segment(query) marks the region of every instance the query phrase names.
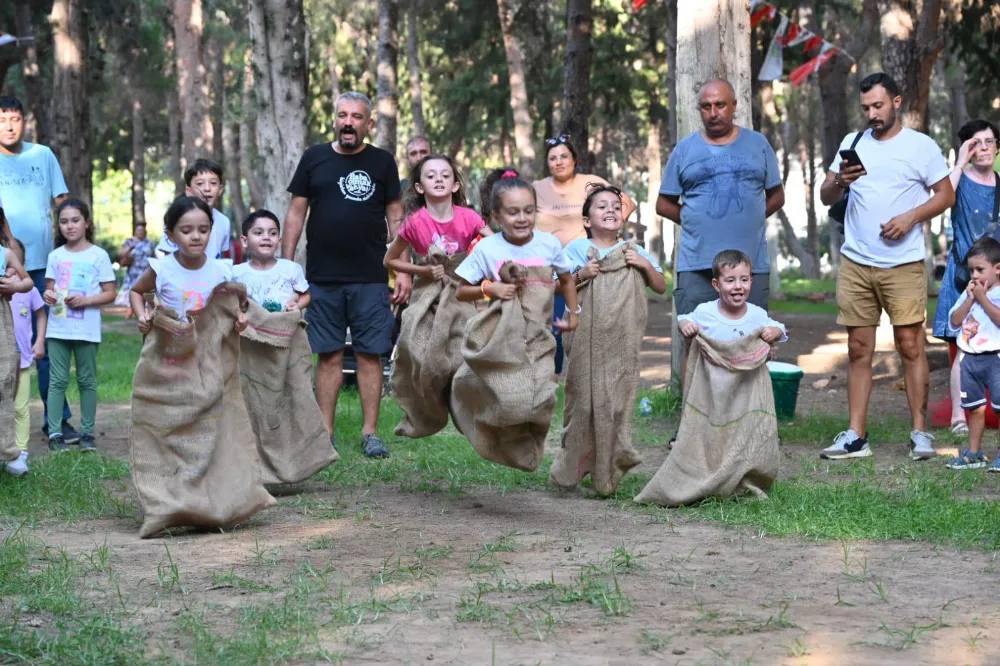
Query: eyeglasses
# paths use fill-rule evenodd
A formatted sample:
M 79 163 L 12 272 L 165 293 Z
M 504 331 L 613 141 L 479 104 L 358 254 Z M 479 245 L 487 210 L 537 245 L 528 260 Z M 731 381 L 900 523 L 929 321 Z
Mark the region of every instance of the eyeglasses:
M 986 148 L 995 148 L 997 145 L 997 141 L 994 139 L 979 139 L 976 144 L 978 146 L 982 146 Z
M 545 140 L 545 144 L 548 146 L 564 145 L 569 143 L 570 138 L 567 134 L 563 134 L 556 137 L 552 137 Z

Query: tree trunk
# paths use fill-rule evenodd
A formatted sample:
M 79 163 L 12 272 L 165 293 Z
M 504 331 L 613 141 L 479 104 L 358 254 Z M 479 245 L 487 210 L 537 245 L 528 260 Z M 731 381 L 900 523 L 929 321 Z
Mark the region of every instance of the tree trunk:
M 256 120 L 253 110 L 253 100 L 254 78 L 252 53 L 249 49 L 246 54 L 241 102 L 238 140 L 239 148 L 240 168 L 248 186 L 251 207 L 256 210 L 265 207 L 265 203 L 263 188 L 255 164 L 254 155 L 256 154 L 255 129 Z M 281 215 L 280 210 L 276 214 Z
M 255 74 L 253 89 L 255 95 L 257 147 L 264 177 L 264 206 L 281 217 L 287 209 L 290 198 L 286 190 L 296 167 L 305 149 L 306 135 L 307 66 L 305 44 L 305 19 L 302 0 L 251 0 L 249 14 L 249 24 Z M 294 260 L 303 262 L 306 233 L 302 235 Z
M 678 141 L 677 130 L 677 6 L 678 0 L 666 0 L 667 10 L 667 16 L 665 46 L 665 57 L 667 68 L 666 84 L 667 98 L 667 111 L 666 126 L 661 138 L 672 150 Z
M 533 143 L 533 125 L 528 100 L 523 49 L 520 38 L 514 33 L 515 20 L 519 7 L 519 0 L 497 0 L 498 11 L 507 60 L 510 90 L 510 103 L 513 113 L 514 135 L 518 156 L 518 170 L 524 178 L 530 180 L 534 178 L 535 168 L 535 149 Z
M 951 50 L 948 55 L 947 77 L 950 95 L 950 113 L 951 129 L 950 144 L 957 150 L 960 146 L 957 136 L 959 129 L 971 119 L 968 111 L 965 91 L 966 85 L 966 76 L 964 64 L 955 51 Z
M 816 134 L 817 112 L 813 86 L 811 85 L 806 89 L 807 117 L 806 128 L 804 140 L 805 146 L 805 161 L 808 177 L 805 181 L 807 208 L 807 248 L 817 262 L 817 278 L 820 277 L 818 273 L 818 265 L 821 257 L 819 237 L 816 196 L 817 176 L 816 154 L 817 140 Z
M 239 137 L 240 122 L 231 112 L 225 89 L 223 87 L 223 105 L 225 112 L 224 121 L 221 129 L 222 149 L 221 154 L 224 160 L 227 187 L 233 214 L 233 222 L 238 228 L 246 218 L 248 214 L 242 189 L 240 148 Z
M 683 137 L 699 130 L 702 126 L 697 105 L 697 91 L 701 84 L 713 78 L 719 77 L 727 79 L 735 88 L 738 105 L 735 121 L 743 127 L 751 127 L 750 34 L 748 3 L 743 0 L 678 0 L 677 20 L 677 124 L 678 136 Z M 677 329 L 677 317 L 673 316 L 671 330 L 672 346 L 671 369 L 675 383 L 680 378 L 683 347 L 683 341 Z M 676 268 L 677 243 L 675 242 L 674 263 Z
M 944 44 L 944 37 L 938 33 L 941 16 L 941 0 L 924 0 L 921 7 L 916 0 L 879 0 L 883 68 L 899 85 L 902 98 L 902 120 L 904 125 L 921 132 L 926 132 L 928 127 L 927 112 L 931 77 L 935 61 Z
M 50 141 L 45 103 L 45 98 L 38 59 L 38 44 L 32 44 L 23 48 L 21 61 L 22 73 L 26 96 L 25 134 L 31 141 L 48 146 Z M 15 24 L 18 35 L 22 37 L 35 36 L 36 32 L 32 21 L 30 5 L 26 0 L 17 0 L 15 7 Z
M 214 144 L 213 132 L 209 104 L 209 76 L 204 64 L 202 39 L 204 27 L 202 0 L 173 0 L 173 22 L 177 79 L 177 93 L 181 111 L 181 136 L 182 140 L 181 163 L 182 171 L 197 158 L 210 155 Z
M 90 149 L 90 114 L 88 92 L 87 54 L 88 50 L 88 17 L 84 0 L 54 0 L 49 19 L 53 30 L 54 56 L 52 115 L 54 132 L 51 146 L 61 165 L 70 195 L 91 204 L 92 196 L 92 167 Z
M 378 0 L 378 55 L 377 78 L 377 128 L 376 135 L 377 145 L 395 156 L 397 139 L 398 101 L 398 0 Z
M 648 110 L 649 121 L 646 152 L 647 182 L 647 214 L 645 242 L 646 249 L 661 266 L 664 262 L 663 219 L 654 212 L 660 189 L 662 158 L 661 153 L 662 139 L 661 135 L 666 113 L 660 102 L 658 85 L 654 83 L 649 91 L 650 100 Z M 654 22 L 647 24 L 647 64 L 655 71 L 657 67 L 657 55 L 656 51 L 660 27 Z
M 131 110 L 132 152 L 130 163 L 130 169 L 132 176 L 132 191 L 131 195 L 133 228 L 139 224 L 145 224 L 145 151 L 146 147 L 144 122 L 143 95 L 141 88 L 135 84 L 133 79 L 133 85 L 129 87 L 132 92 Z
M 182 138 L 180 106 L 176 88 L 166 91 L 167 101 L 167 108 L 168 140 L 170 152 L 169 173 L 173 179 L 175 187 L 175 196 L 181 196 L 185 190 L 185 183 L 183 178 L 182 145 Z
M 341 93 L 340 84 L 340 77 L 337 68 L 335 49 L 332 43 L 328 47 L 328 53 L 327 55 L 330 80 L 330 90 L 331 92 L 330 105 L 331 110 L 339 97 Z
M 415 0 L 407 0 L 407 58 L 408 62 L 413 134 L 421 136 L 425 135 L 425 128 L 423 110 L 421 72 L 421 68 L 419 56 L 418 31 L 418 14 Z
M 592 173 L 593 165 L 589 145 L 590 81 L 593 52 L 591 37 L 593 28 L 593 11 L 592 0 L 567 0 L 567 32 L 562 109 L 562 133 L 567 134 L 571 137 L 579 155 L 578 173 Z
M 208 64 L 209 78 L 211 85 L 210 122 L 212 126 L 213 143 L 211 149 L 215 158 L 221 162 L 223 158 L 223 140 L 222 136 L 226 120 L 224 106 L 225 86 L 224 48 L 217 31 L 206 40 L 205 54 Z M 222 206 L 221 199 L 216 205 Z

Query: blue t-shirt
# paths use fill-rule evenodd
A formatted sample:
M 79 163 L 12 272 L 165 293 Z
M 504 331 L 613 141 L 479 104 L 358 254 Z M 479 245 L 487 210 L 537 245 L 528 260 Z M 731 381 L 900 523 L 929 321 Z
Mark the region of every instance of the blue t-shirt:
M 765 273 L 770 271 L 766 242 L 766 198 L 765 191 L 781 185 L 782 181 L 774 151 L 763 135 L 747 128 L 740 128 L 739 134 L 730 144 L 717 146 L 710 144 L 697 132 L 682 139 L 669 156 L 659 194 L 681 197 L 681 232 L 677 271 L 709 270 L 718 252 L 729 249 L 741 250 L 753 259 L 753 273 Z
M 621 241 L 613 246 L 608 248 L 597 248 L 589 238 L 572 240 L 564 249 L 564 253 L 574 272 L 589 262 L 588 251 L 593 246 L 598 252 L 598 258 L 602 259 L 615 249 L 628 241 Z M 638 251 L 641 256 L 651 263 L 658 272 L 662 273 L 662 268 L 656 260 L 641 246 L 637 246 Z
M 60 167 L 54 153 L 46 146 L 24 142 L 21 151 L 14 155 L 0 154 L 0 199 L 13 236 L 24 244 L 26 252 L 24 268 L 29 271 L 46 268 L 48 255 L 53 250 L 53 222 L 51 214 L 53 199 L 69 192 Z

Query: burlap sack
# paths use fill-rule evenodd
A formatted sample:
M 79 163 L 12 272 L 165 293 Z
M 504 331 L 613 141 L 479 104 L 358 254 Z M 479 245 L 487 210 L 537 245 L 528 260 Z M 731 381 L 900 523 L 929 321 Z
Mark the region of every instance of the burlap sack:
M 526 471 L 534 471 L 542 461 L 545 439 L 550 426 L 555 405 L 557 384 L 553 383 L 555 342 L 551 330 L 553 299 L 552 269 L 548 267 L 525 267 L 508 263 L 500 270 L 503 282 L 520 282 L 519 294 L 510 301 L 493 300 L 486 312 L 476 315 L 468 324 L 462 350 L 464 362 L 456 374 L 452 385 L 451 407 L 454 424 L 470 441 L 478 453 L 485 459 Z
M 426 258 L 414 257 L 417 263 L 445 266 L 448 276 L 445 280 L 433 280 L 420 276 L 415 278 L 410 303 L 403 313 L 396 358 L 391 380 L 393 393 L 405 416 L 395 429 L 396 435 L 414 438 L 430 436 L 442 430 L 448 423 L 451 382 L 462 363 L 462 344 L 465 325 L 476 313 L 475 304 L 457 301 L 455 294 L 460 281 L 453 273 L 467 254 L 458 253 L 450 257 L 436 248 L 431 248 Z
M 17 459 L 21 453 L 16 444 L 14 416 L 14 400 L 19 372 L 21 355 L 18 349 L 14 334 L 13 318 L 9 301 L 0 298 L 0 464 Z
M 131 415 L 130 452 L 132 476 L 144 517 L 139 536 L 146 538 L 172 526 L 221 527 L 234 525 L 276 502 L 262 485 L 260 460 L 238 378 L 240 339 L 234 327 L 241 301 L 246 299 L 245 287 L 234 282 L 219 285 L 202 310 L 191 314 L 193 322 L 179 322 L 171 311 L 162 308 L 154 311 L 152 331 L 146 336 L 134 376 Z
M 692 341 L 686 373 L 687 383 L 684 406 L 676 443 L 666 461 L 634 501 L 669 506 L 690 504 L 712 496 L 728 497 L 745 491 L 763 497 L 777 475 L 779 463 L 777 425 L 770 377 L 766 364 L 771 347 L 761 339 L 758 330 L 733 342 L 713 340 L 700 335 Z
M 641 272 L 625 263 L 625 245 L 609 253 L 600 263 L 600 272 L 580 290 L 578 298 L 582 308 L 578 328 L 570 335 L 564 336 L 568 362 L 565 390 L 564 424 L 561 449 L 556 455 L 549 478 L 555 486 L 573 488 L 589 473 L 596 491 L 602 495 L 613 494 L 625 472 L 641 463 L 641 458 L 632 444 L 632 419 L 639 378 L 639 354 L 648 316 L 645 280 Z M 591 247 L 590 258 L 597 259 L 598 251 Z
M 239 366 L 241 389 L 257 444 L 262 466 L 262 480 L 264 484 L 293 483 L 309 478 L 336 460 L 339 456 L 333 448 L 314 394 L 312 382 L 313 358 L 306 334 L 306 323 L 300 311 L 271 313 L 254 302 L 250 302 L 247 314 L 248 328 L 241 333 Z

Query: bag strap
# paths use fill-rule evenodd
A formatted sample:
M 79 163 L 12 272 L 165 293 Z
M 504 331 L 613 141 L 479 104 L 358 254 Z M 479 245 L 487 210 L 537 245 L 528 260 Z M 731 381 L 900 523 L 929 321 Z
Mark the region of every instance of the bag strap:
M 855 150 L 857 145 L 862 137 L 864 133 L 863 131 L 857 133 L 851 145 L 851 150 Z

